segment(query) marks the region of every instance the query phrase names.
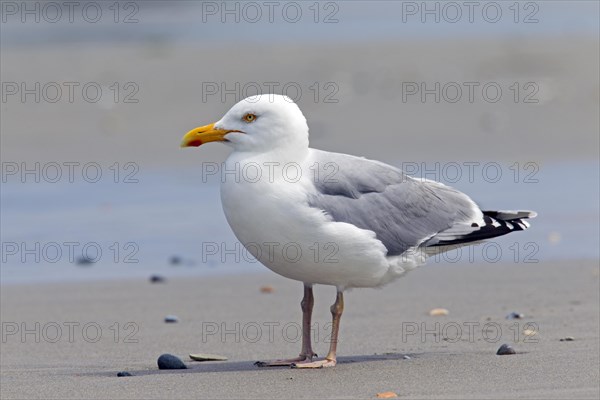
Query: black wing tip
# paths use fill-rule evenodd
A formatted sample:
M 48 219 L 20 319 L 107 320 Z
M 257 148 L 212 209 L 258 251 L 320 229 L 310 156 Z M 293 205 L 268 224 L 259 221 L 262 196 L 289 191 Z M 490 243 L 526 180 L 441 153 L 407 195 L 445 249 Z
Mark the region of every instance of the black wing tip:
M 534 217 L 523 217 L 506 220 L 494 218 L 489 214 L 498 213 L 500 212 L 484 212 L 484 220 L 486 224 L 479 229 L 455 239 L 443 241 L 445 240 L 442 240 L 430 246 L 434 247 L 456 245 L 480 241 L 508 234 L 513 232 L 522 231 L 527 229 L 531 226 L 525 219 Z
M 531 219 L 537 217 L 537 212 L 529 210 L 520 210 L 516 211 L 512 210 L 501 210 L 491 211 L 493 210 L 483 211 L 482 209 L 482 213 L 486 216 L 496 219 L 496 220 L 509 221 L 524 219 Z

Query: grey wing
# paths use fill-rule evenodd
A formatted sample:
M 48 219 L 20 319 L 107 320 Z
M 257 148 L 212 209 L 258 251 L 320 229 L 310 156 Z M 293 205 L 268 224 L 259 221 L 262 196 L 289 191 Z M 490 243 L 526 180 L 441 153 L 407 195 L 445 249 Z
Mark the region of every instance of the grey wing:
M 333 221 L 350 223 L 360 228 L 373 231 L 388 250 L 388 255 L 398 255 L 415 246 L 439 246 L 471 242 L 507 233 L 511 230 L 502 221 L 483 214 L 477 205 L 466 195 L 450 187 L 436 182 L 416 179 L 404 174 L 401 170 L 380 162 L 338 153 L 332 153 L 311 149 L 314 166 L 323 169 L 322 173 L 316 173 L 314 178 L 315 192 L 309 195 L 308 202 L 310 206 L 323 210 Z M 509 224 L 519 231 L 520 224 Z

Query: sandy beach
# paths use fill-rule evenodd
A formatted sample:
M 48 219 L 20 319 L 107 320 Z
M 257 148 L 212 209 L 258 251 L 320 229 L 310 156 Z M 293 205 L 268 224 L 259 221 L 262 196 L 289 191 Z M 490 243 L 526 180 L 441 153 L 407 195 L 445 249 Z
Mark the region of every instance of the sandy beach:
M 316 398 L 374 398 L 379 392 L 394 391 L 401 398 L 597 398 L 599 391 L 598 331 L 599 270 L 596 262 L 571 261 L 556 263 L 485 265 L 466 264 L 425 266 L 381 290 L 355 290 L 348 293 L 339 346 L 340 362 L 336 368 L 310 371 L 282 368 L 268 369 L 252 366 L 256 360 L 295 355 L 299 349 L 297 334 L 301 285 L 271 273 L 204 278 L 172 279 L 158 285 L 143 281 L 110 281 L 74 284 L 12 285 L 3 287 L 1 300 L 3 329 L 1 388 L 2 399 L 35 398 Z M 334 295 L 332 288 L 317 286 L 315 312 L 316 351 L 321 354 L 327 349 L 328 309 Z M 156 361 L 163 352 L 181 356 L 189 370 L 158 371 Z M 229 361 L 200 363 L 189 360 L 188 353 L 209 353 L 227 356 Z M 517 355 L 497 356 L 496 351 L 503 342 L 514 346 Z M 428 316 L 429 309 L 444 306 L 451 313 L 442 317 Z M 162 319 L 169 314 L 177 315 L 181 322 L 167 325 Z M 8 335 L 6 323 L 16 323 L 20 332 Z M 524 319 L 506 320 L 510 312 L 524 313 Z M 260 293 L 260 286 L 271 285 L 274 293 Z M 119 371 L 129 371 L 133 377 L 116 377 Z M 531 337 L 523 334 L 524 328 L 536 331 Z M 31 331 L 22 338 L 21 324 Z M 571 335 L 575 341 L 559 341 Z M 61 327 L 61 336 L 57 338 L 57 325 Z
M 60 101 L 35 103 L 32 94 L 21 102 L 21 92 L 8 96 L 3 108 L 1 155 L 7 161 L 45 162 L 54 161 L 138 162 L 143 170 L 153 167 L 197 167 L 198 162 L 221 162 L 229 150 L 219 145 L 206 152 L 181 152 L 177 146 L 182 133 L 199 124 L 216 121 L 247 93 L 269 93 L 267 82 L 272 82 L 273 92 L 281 95 L 286 85 L 308 119 L 312 147 L 376 158 L 386 162 L 411 161 L 525 161 L 580 160 L 598 156 L 598 41 L 579 37 L 546 39 L 533 37 L 522 40 L 511 38 L 427 40 L 342 44 L 298 44 L 291 48 L 277 44 L 248 49 L 230 45 L 216 46 L 205 42 L 166 45 L 149 41 L 136 46 L 130 44 L 3 49 L 2 72 L 4 81 L 45 83 L 56 82 L 98 83 L 104 87 L 104 101 L 86 102 L 79 87 L 70 104 L 65 86 Z M 482 96 L 484 85 L 499 87 L 503 94 L 497 101 Z M 120 101 L 113 100 L 115 82 L 122 90 Z M 124 96 L 137 88 L 132 103 L 124 102 Z M 227 63 L 206 62 L 204 54 L 215 60 L 233 59 Z M 468 81 L 478 89 L 469 100 Z M 40 60 L 58 59 L 40 69 Z M 422 99 L 421 85 L 433 93 Z M 357 126 L 369 126 L 369 134 L 363 134 Z M 461 90 L 460 98 L 452 88 L 457 84 Z M 125 91 L 125 83 L 132 82 L 135 86 Z M 515 81 L 521 88 L 515 99 Z

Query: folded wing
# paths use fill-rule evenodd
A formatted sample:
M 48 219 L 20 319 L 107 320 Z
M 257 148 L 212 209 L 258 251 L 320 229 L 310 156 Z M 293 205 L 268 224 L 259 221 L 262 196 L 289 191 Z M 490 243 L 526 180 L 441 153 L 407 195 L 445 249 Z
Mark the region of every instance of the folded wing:
M 529 226 L 523 219 L 533 217 L 535 213 L 527 211 L 483 211 L 466 195 L 457 190 L 437 182 L 412 178 L 396 168 L 383 163 L 349 155 L 312 150 L 314 167 L 323 169 L 322 173 L 316 173 L 314 179 L 315 191 L 309 195 L 308 202 L 310 206 L 323 210 L 333 221 L 350 223 L 360 228 L 372 231 L 388 250 L 388 256 L 399 255 L 410 248 L 461 245 L 525 229 Z

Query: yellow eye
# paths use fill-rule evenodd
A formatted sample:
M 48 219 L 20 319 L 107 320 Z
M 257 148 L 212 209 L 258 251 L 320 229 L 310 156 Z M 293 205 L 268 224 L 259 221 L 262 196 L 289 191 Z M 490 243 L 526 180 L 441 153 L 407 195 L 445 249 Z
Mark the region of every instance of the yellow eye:
M 255 114 L 249 113 L 244 115 L 243 120 L 248 123 L 255 121 L 257 117 L 256 116 Z

